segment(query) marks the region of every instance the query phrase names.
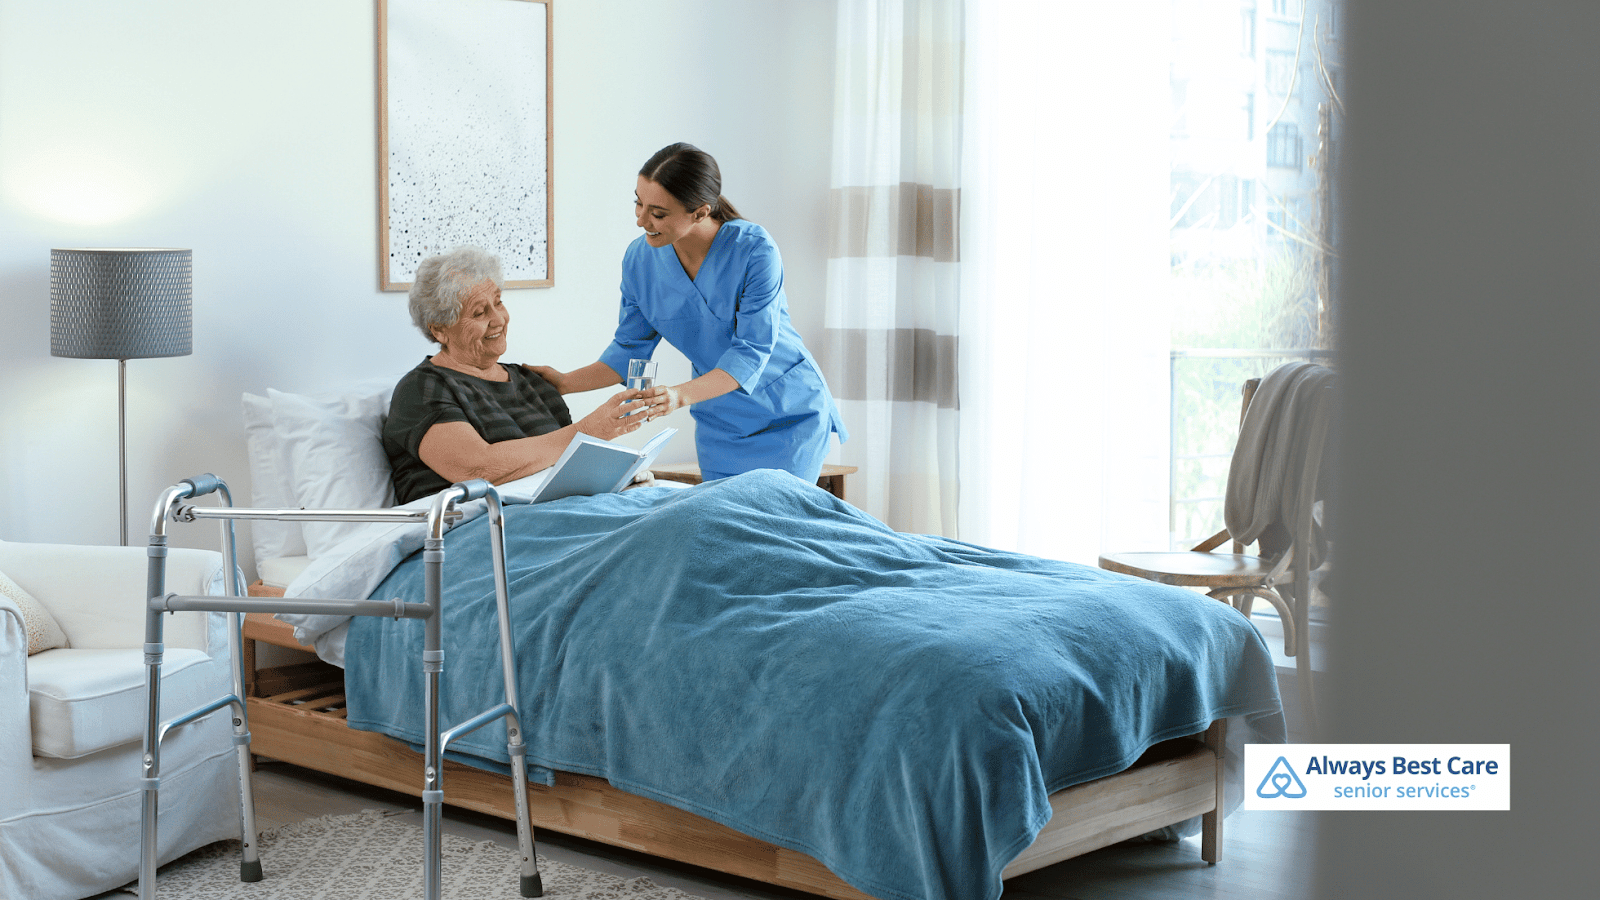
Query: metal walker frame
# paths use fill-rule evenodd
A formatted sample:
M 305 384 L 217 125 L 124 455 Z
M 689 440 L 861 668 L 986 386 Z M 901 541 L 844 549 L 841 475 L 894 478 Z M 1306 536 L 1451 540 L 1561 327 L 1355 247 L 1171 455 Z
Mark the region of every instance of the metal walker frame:
M 541 897 L 543 892 L 528 809 L 525 756 L 518 710 L 505 559 L 504 522 L 499 494 L 486 480 L 460 482 L 438 493 L 429 509 L 330 510 L 234 508 L 225 481 L 208 473 L 165 488 L 154 508 L 149 536 L 145 644 L 147 715 L 142 761 L 142 809 L 138 899 L 154 900 L 158 852 L 157 827 L 159 803 L 161 742 L 171 730 L 231 706 L 233 741 L 238 756 L 242 853 L 240 880 L 246 882 L 262 881 L 251 779 L 250 741 L 242 664 L 242 613 L 257 612 L 359 615 L 425 620 L 423 654 L 425 725 L 423 810 L 424 898 L 439 900 L 441 888 L 442 753 L 451 741 L 499 718 L 506 722 L 521 861 L 519 889 L 523 897 Z M 393 523 L 424 522 L 428 526 L 424 546 L 425 602 L 242 597 L 233 528 L 236 519 L 331 522 Z M 505 701 L 441 733 L 439 719 L 439 683 L 443 668 L 442 630 L 443 536 L 446 525 L 463 517 L 456 505 L 482 498 L 487 500 L 499 626 Z M 219 611 L 227 613 L 233 692 L 161 724 L 160 720 L 160 673 L 164 651 L 162 612 Z M 181 596 L 164 591 L 168 520 L 180 522 L 220 519 L 227 571 L 224 596 Z M 221 507 L 198 507 L 187 502 L 214 492 L 220 494 Z

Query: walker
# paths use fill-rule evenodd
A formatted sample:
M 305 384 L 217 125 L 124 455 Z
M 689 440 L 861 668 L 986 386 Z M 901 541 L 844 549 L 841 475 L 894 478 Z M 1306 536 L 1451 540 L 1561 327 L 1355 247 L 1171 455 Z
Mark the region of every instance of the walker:
M 377 616 L 426 620 L 422 661 L 425 705 L 423 877 L 425 900 L 440 900 L 441 876 L 442 753 L 453 740 L 497 719 L 505 720 L 515 800 L 518 842 L 521 855 L 520 890 L 523 897 L 543 896 L 528 808 L 525 756 L 518 711 L 504 549 L 504 520 L 498 491 L 483 479 L 457 483 L 439 492 L 428 509 L 332 510 L 234 508 L 225 482 L 208 473 L 166 488 L 154 508 L 149 536 L 145 654 L 148 713 L 143 745 L 141 847 L 138 900 L 155 900 L 161 742 L 171 730 L 230 706 L 239 767 L 242 856 L 239 879 L 246 882 L 262 881 L 251 779 L 250 743 L 242 665 L 242 612 L 270 612 Z M 425 522 L 425 602 L 242 597 L 232 522 L 237 519 L 328 522 L 396 523 Z M 463 515 L 457 504 L 486 498 L 498 612 L 505 701 L 441 733 L 438 691 L 443 665 L 441 616 L 444 529 Z M 166 722 L 160 723 L 160 673 L 164 651 L 162 612 L 219 611 L 227 613 L 234 692 Z M 227 572 L 224 596 L 181 596 L 164 592 L 168 521 L 220 520 Z M 187 502 L 214 492 L 220 494 L 221 507 L 198 507 Z

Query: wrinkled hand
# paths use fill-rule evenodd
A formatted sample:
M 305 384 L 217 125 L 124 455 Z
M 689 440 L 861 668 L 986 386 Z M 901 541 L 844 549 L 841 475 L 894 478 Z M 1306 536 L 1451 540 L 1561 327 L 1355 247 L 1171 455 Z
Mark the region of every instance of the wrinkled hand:
M 558 392 L 564 394 L 568 392 L 565 388 L 566 374 L 551 367 L 523 364 L 523 368 L 539 376 L 556 388 Z
M 612 396 L 603 404 L 577 423 L 579 431 L 604 440 L 610 440 L 637 430 L 648 420 L 647 414 L 630 415 L 629 413 L 644 410 L 648 404 L 640 399 L 641 391 L 625 390 Z
M 654 483 L 655 479 L 652 471 L 645 469 L 635 475 L 629 485 L 623 489 L 626 490 L 643 486 L 648 486 Z

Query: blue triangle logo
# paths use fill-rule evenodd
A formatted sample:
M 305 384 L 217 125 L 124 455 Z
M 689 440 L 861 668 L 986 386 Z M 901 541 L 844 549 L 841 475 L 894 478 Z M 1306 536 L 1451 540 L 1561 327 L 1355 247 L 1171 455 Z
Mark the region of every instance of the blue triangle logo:
M 1284 756 L 1280 756 L 1266 775 L 1256 791 L 1257 796 L 1266 799 L 1280 798 L 1289 799 L 1298 799 L 1307 796 L 1307 789 Z

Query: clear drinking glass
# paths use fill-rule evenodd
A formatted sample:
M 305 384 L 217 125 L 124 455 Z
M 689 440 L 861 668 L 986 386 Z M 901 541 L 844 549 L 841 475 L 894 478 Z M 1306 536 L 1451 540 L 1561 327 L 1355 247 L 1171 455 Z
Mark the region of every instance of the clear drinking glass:
M 644 359 L 631 359 L 628 366 L 627 387 L 634 390 L 648 390 L 656 384 L 658 363 L 652 360 Z

